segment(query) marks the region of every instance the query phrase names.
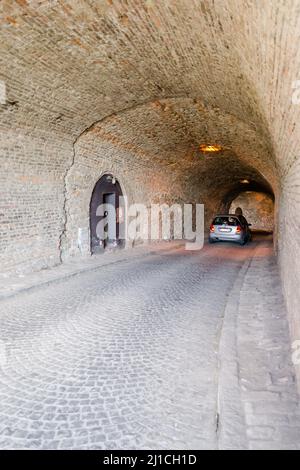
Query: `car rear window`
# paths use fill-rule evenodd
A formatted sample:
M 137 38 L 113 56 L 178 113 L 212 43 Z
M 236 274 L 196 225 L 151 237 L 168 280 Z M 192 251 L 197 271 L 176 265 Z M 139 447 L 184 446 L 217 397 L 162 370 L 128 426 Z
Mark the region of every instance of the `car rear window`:
M 213 222 L 213 225 L 221 225 L 236 226 L 239 224 L 238 219 L 234 217 L 226 216 L 219 216 L 221 217 L 216 217 Z

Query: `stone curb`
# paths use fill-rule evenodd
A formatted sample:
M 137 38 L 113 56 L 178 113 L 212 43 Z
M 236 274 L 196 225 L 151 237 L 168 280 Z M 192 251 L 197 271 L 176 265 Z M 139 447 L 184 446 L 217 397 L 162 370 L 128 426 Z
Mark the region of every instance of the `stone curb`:
M 220 337 L 218 355 L 219 366 L 218 383 L 218 403 L 217 420 L 218 424 L 217 428 L 218 448 L 222 450 L 234 449 L 235 450 L 243 450 L 248 449 L 248 441 L 246 431 L 246 425 L 244 411 L 241 398 L 241 391 L 239 381 L 239 367 L 237 349 L 237 323 L 239 308 L 240 292 L 244 282 L 245 276 L 251 264 L 252 259 L 246 260 L 240 270 L 231 291 L 224 311 L 224 315 L 220 333 Z M 255 257 L 256 248 L 253 255 Z

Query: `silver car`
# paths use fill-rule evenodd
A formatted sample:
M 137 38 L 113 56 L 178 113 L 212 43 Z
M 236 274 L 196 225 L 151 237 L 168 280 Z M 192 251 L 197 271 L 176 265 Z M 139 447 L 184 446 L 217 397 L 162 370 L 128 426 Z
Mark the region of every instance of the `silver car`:
M 214 219 L 210 227 L 209 242 L 212 243 L 219 241 L 229 241 L 236 242 L 242 245 L 246 243 L 251 240 L 251 232 L 249 228 L 252 225 L 247 222 L 244 216 L 240 215 L 235 215 L 229 214 L 227 215 L 217 215 Z

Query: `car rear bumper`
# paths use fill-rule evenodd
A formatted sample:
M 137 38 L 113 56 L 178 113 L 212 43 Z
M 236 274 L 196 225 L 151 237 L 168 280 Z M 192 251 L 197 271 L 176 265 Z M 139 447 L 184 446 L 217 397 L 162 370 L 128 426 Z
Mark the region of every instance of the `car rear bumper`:
M 240 234 L 216 233 L 210 233 L 209 238 L 213 241 L 228 241 L 239 242 L 243 241 L 245 236 L 244 234 Z

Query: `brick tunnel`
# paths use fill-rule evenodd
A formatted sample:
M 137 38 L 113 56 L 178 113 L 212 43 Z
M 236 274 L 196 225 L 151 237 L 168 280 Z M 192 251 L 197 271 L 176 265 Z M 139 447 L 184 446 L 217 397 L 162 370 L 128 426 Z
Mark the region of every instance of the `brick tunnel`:
M 98 181 L 105 175 L 115 178 L 128 203 L 163 204 L 202 203 L 205 211 L 205 234 L 217 213 L 231 212 L 241 204 L 257 228 L 274 233 L 237 251 L 231 244 L 203 248 L 203 267 L 196 254 L 181 254 L 177 277 L 171 254 L 157 255 L 157 266 L 149 262 L 144 271 L 154 269 L 158 280 L 163 269 L 175 276 L 179 292 L 183 286 L 187 259 L 196 278 L 209 271 L 222 256 L 228 263 L 216 278 L 215 293 L 227 270 L 230 274 L 236 259 L 241 264 L 252 258 L 253 275 L 245 273 L 248 288 L 239 285 L 241 313 L 255 297 L 257 303 L 247 312 L 250 316 L 260 307 L 274 311 L 260 311 L 257 325 L 270 335 L 266 349 L 281 336 L 290 361 L 292 347 L 300 343 L 299 294 L 300 270 L 299 255 L 300 109 L 299 79 L 300 61 L 300 0 L 245 1 L 155 0 L 78 0 L 56 1 L 18 0 L 1 3 L 0 108 L 1 113 L 0 170 L 1 197 L 0 204 L 1 321 L 4 329 L 3 348 L 9 348 L 14 329 L 26 338 L 30 322 L 45 342 L 32 351 L 32 358 L 43 347 L 42 362 L 34 366 L 27 364 L 29 343 L 22 348 L 14 346 L 20 355 L 14 368 L 27 383 L 34 372 L 40 378 L 47 353 L 55 355 L 38 318 L 44 304 L 41 291 L 25 288 L 47 274 L 55 280 L 56 272 L 85 265 L 91 259 L 91 198 Z M 154 448 L 260 447 L 298 448 L 300 441 L 296 384 L 300 379 L 299 365 L 292 372 L 277 379 L 284 389 L 262 387 L 258 390 L 266 396 L 276 396 L 284 409 L 280 398 L 293 388 L 288 404 L 297 408 L 281 418 L 284 422 L 282 434 L 292 436 L 289 441 L 279 436 L 272 410 L 265 426 L 253 417 L 260 404 L 255 403 L 250 430 L 232 432 L 232 420 L 227 424 L 235 437 L 228 441 L 225 411 L 223 433 L 218 437 L 197 436 L 197 424 L 193 422 L 191 434 L 183 429 L 177 441 L 168 440 L 166 428 L 160 442 L 155 440 L 157 417 L 149 425 L 151 432 L 144 429 L 145 422 L 135 425 L 147 439 L 138 439 L 132 428 L 125 436 L 103 438 L 90 428 L 89 421 L 82 421 L 82 440 L 65 427 L 47 440 L 41 429 L 34 437 L 21 426 L 10 433 L 10 415 L 5 411 L 0 436 L 0 448 L 93 448 L 139 447 Z M 48 318 L 50 330 L 60 323 L 58 298 L 67 312 L 63 292 L 69 286 L 56 287 L 47 280 L 46 305 L 57 312 Z M 151 256 L 139 243 L 129 243 L 121 254 L 105 253 L 99 263 L 119 256 L 129 256 L 128 277 L 141 265 L 129 267 L 137 255 L 150 261 Z M 127 301 L 115 307 L 109 299 L 102 323 L 118 337 L 116 308 L 122 310 Z M 251 342 L 256 333 L 253 325 L 244 326 L 245 314 L 240 321 L 240 329 L 248 339 L 240 353 L 242 357 L 261 342 Z M 98 323 L 92 314 L 87 320 L 76 318 L 88 336 Z M 1 393 L 17 414 L 20 409 L 5 389 L 5 380 L 1 380 Z M 170 331 L 185 321 L 178 316 L 180 305 L 174 312 L 174 325 L 165 318 Z M 77 277 L 78 293 L 84 284 L 96 289 L 96 281 Z M 109 263 L 105 271 L 112 284 L 121 282 Z M 272 323 L 283 311 L 285 329 L 278 332 Z M 178 381 L 174 399 L 180 408 L 179 388 L 184 393 L 184 383 Z M 258 294 L 267 295 L 274 288 L 274 295 L 266 306 Z M 202 302 L 211 310 L 214 296 L 208 285 L 209 299 Z M 193 384 L 198 365 L 193 365 L 187 384 Z M 209 428 L 211 418 L 200 415 L 198 422 Z M 160 318 L 165 299 L 152 312 Z M 65 377 L 51 383 L 58 393 Z M 68 342 L 71 362 L 77 356 L 72 344 Z M 41 418 L 28 417 L 27 423 L 46 419 L 46 411 Z M 201 268 L 197 277 L 193 270 L 196 260 Z M 248 378 L 241 377 L 236 393 Z M 250 397 L 245 397 L 245 410 L 249 409 Z M 155 363 L 155 350 L 149 346 L 149 351 Z M 11 365 L 3 358 L 2 370 Z M 209 152 L 207 146 L 216 146 L 217 152 Z M 136 388 L 144 386 L 140 375 Z M 148 402 L 160 406 L 151 395 Z M 153 284 L 153 291 L 159 298 L 158 287 Z M 233 286 L 236 275 L 228 274 Z M 144 303 L 137 293 L 137 306 Z M 29 375 L 21 374 L 22 363 Z M 204 330 L 195 326 L 200 338 Z M 61 359 L 57 356 L 55 367 L 59 368 Z M 212 416 L 219 415 L 212 404 Z M 258 250 L 257 256 L 253 255 L 251 246 Z M 270 314 L 270 324 L 262 323 Z M 137 291 L 143 288 L 137 278 Z M 164 256 L 166 267 L 159 265 Z M 136 404 L 142 398 L 137 392 Z

